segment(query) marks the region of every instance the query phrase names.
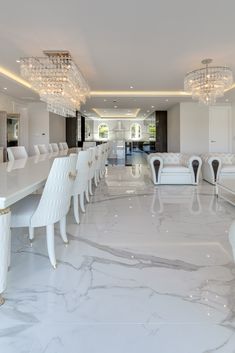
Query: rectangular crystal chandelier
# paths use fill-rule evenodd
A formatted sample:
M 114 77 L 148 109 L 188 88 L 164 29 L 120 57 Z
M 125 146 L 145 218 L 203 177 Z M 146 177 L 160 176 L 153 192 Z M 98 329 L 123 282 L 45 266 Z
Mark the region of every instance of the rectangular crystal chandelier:
M 44 51 L 45 57 L 31 57 L 21 58 L 21 74 L 24 79 L 26 79 L 39 94 L 41 100 L 47 104 L 48 111 L 67 117 L 68 116 L 76 116 L 76 110 L 79 110 L 81 103 L 85 103 L 86 99 L 89 95 L 90 91 L 89 87 L 77 66 L 73 61 L 69 52 L 67 51 Z

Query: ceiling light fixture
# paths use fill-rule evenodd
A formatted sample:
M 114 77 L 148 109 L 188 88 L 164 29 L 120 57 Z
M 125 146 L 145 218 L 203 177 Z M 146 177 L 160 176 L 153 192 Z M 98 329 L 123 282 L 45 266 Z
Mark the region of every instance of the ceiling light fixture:
M 79 110 L 81 103 L 85 103 L 87 97 L 89 96 L 90 90 L 84 78 L 76 65 L 73 61 L 69 51 L 44 51 L 45 57 L 29 57 L 21 59 L 21 74 L 32 86 L 39 94 L 41 100 L 47 103 L 47 110 L 65 116 L 76 116 L 76 110 Z
M 5 90 L 7 90 L 7 87 L 2 88 Z
M 217 98 L 223 96 L 225 91 L 232 88 L 233 82 L 233 74 L 231 69 L 225 66 L 209 66 L 213 59 L 205 59 L 201 62 L 205 67 L 193 71 L 186 74 L 184 81 L 184 85 L 185 91 L 192 94 L 192 98 L 198 100 L 203 103 L 207 105 L 215 104 Z

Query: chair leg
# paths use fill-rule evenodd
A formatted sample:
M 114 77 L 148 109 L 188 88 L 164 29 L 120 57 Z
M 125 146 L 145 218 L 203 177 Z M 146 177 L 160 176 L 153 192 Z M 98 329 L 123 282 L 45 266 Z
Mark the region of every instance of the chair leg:
M 11 262 L 11 229 L 9 229 L 9 238 L 8 242 L 9 240 L 8 247 L 8 269 L 10 268 Z
M 92 179 L 90 179 L 89 182 L 89 194 L 92 195 L 93 195 L 92 186 Z
M 57 265 L 56 262 L 55 252 L 54 239 L 54 224 L 51 224 L 46 226 L 47 234 L 47 246 L 49 258 L 51 263 L 54 268 L 55 269 Z
M 83 192 L 79 195 L 80 201 L 80 205 L 82 212 L 86 213 L 84 212 L 86 212 L 84 202 L 84 192 Z
M 68 244 L 68 240 L 66 232 L 66 216 L 64 216 L 60 221 L 60 234 L 65 244 Z
M 89 193 L 89 188 L 88 185 L 85 192 L 86 200 L 88 202 L 90 202 Z
M 77 224 L 81 223 L 80 222 L 79 216 L 78 201 L 78 195 L 74 195 L 73 198 L 73 203 L 74 217 L 76 221 Z
M 97 173 L 96 171 L 94 180 L 95 184 L 96 188 L 98 185 L 98 180 L 99 182 Z
M 34 228 L 33 227 L 29 227 L 29 238 L 30 242 L 33 242 L 34 238 Z

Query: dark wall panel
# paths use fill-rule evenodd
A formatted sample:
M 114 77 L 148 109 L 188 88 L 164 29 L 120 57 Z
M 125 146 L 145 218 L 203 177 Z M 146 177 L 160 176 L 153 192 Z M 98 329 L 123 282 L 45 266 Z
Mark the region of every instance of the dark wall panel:
M 157 152 L 167 152 L 167 111 L 157 111 L 155 112 L 156 130 L 156 139 L 155 148 Z

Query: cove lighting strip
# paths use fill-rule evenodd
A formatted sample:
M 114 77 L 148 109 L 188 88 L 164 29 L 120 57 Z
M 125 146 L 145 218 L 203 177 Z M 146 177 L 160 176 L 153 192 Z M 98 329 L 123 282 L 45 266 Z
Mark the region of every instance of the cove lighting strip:
M 8 70 L 1 66 L 0 67 L 0 75 L 2 75 L 6 77 L 11 79 L 11 80 L 15 81 L 20 84 L 28 88 L 33 89 L 30 83 L 29 83 L 23 79 L 19 76 Z
M 94 97 L 169 97 L 190 96 L 192 95 L 188 93 L 183 91 L 134 91 L 130 90 L 132 91 L 92 91 L 91 90 L 90 95 Z
M 191 94 L 184 91 L 136 91 L 130 90 L 132 91 L 91 91 L 89 96 L 96 97 L 149 97 L 189 97 L 192 95 Z M 1 66 L 0 67 L 0 75 L 4 76 L 28 88 L 33 90 L 33 89 L 30 83 L 26 81 L 16 74 L 9 70 Z M 235 82 L 230 89 L 226 90 L 226 92 L 231 90 L 235 88 Z

